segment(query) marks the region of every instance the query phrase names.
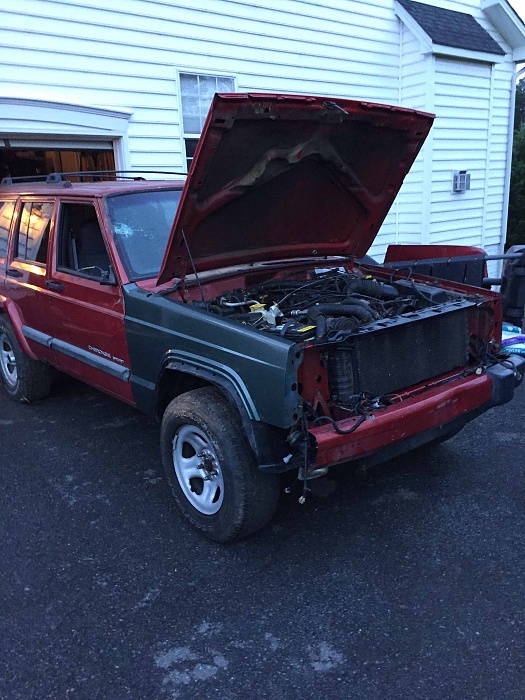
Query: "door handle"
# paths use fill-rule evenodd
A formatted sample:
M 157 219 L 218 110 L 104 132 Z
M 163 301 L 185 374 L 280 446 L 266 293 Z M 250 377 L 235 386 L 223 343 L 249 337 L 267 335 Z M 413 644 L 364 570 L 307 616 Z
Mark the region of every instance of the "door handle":
M 46 280 L 45 284 L 46 288 L 55 291 L 61 291 L 65 288 L 64 287 L 63 283 L 57 282 L 55 282 L 51 280 Z
M 14 268 L 8 268 L 6 271 L 6 275 L 16 278 L 22 277 L 23 273 L 19 270 Z

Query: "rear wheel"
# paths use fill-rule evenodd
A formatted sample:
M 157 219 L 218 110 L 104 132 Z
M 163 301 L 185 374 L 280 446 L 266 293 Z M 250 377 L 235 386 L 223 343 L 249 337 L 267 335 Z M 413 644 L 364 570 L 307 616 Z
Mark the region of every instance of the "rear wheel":
M 161 430 L 161 448 L 164 467 L 173 496 L 180 511 L 193 527 L 210 539 L 219 542 L 227 542 L 244 537 L 262 528 L 274 515 L 279 495 L 278 477 L 260 472 L 244 433 L 240 417 L 216 388 L 206 387 L 182 394 L 170 403 L 164 414 Z
M 50 368 L 42 362 L 33 360 L 25 354 L 17 340 L 11 325 L 8 320 L 0 316 L 0 378 L 7 393 L 16 401 L 28 403 L 47 397 L 51 387 L 51 375 Z

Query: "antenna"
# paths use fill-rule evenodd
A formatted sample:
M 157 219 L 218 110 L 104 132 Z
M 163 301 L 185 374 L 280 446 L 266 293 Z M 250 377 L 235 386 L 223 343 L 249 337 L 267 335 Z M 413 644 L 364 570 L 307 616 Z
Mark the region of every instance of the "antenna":
M 198 285 L 201 296 L 202 302 L 205 303 L 205 299 L 203 291 L 197 271 L 194 263 L 188 243 L 186 237 L 184 227 L 181 230 L 183 239 L 188 255 L 193 271 L 194 275 Z

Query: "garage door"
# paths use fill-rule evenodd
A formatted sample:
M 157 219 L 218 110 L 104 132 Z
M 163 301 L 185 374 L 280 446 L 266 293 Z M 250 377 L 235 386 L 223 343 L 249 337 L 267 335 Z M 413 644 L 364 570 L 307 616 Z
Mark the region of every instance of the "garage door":
M 38 139 L 25 137 L 19 138 L 0 138 L 0 176 L 5 177 L 13 177 L 39 175 L 47 174 L 53 172 L 72 172 L 102 170 L 115 170 L 115 162 L 113 146 L 112 141 L 97 141 Z

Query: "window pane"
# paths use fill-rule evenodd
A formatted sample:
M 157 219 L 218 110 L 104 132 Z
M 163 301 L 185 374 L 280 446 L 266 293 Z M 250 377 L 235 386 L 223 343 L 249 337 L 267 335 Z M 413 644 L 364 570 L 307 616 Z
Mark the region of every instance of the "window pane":
M 201 123 L 199 101 L 198 97 L 189 97 L 183 98 L 182 106 L 183 112 L 183 127 L 184 133 L 191 134 L 199 134 L 201 130 Z
M 0 258 L 5 258 L 7 249 L 7 244 L 10 227 L 14 209 L 14 202 L 0 202 Z
M 222 93 L 234 93 L 234 80 L 231 78 L 217 77 L 217 92 Z
M 180 74 L 181 93 L 182 97 L 188 96 L 192 96 L 196 97 L 198 94 L 198 76 L 189 74 Z
M 61 205 L 59 221 L 58 254 L 58 268 L 99 280 L 109 271 L 110 259 L 102 234 L 94 206 L 90 204 L 82 204 L 66 203 Z
M 212 100 L 217 90 L 217 81 L 216 77 L 210 76 L 199 76 L 199 91 L 200 113 L 200 119 L 201 125 L 199 132 L 202 130 Z
M 200 124 L 199 99 L 198 75 L 181 74 L 180 79 L 183 128 L 185 133 L 192 133 L 199 134 L 201 129 Z
M 193 159 L 199 139 L 185 139 L 186 161 L 188 172 L 191 163 Z
M 120 257 L 131 280 L 156 277 L 159 272 L 173 222 L 181 195 L 181 189 L 152 191 L 107 197 L 107 205 L 109 218 L 112 228 L 114 240 Z
M 49 234 L 51 218 L 53 211 L 53 203 L 48 203 L 26 202 L 23 206 L 20 218 L 16 257 L 33 262 L 46 263 Z
M 200 75 L 180 74 L 180 81 L 183 131 L 185 135 L 194 134 L 200 134 L 207 116 L 215 92 L 234 92 L 234 80 L 231 78 L 207 75 Z

